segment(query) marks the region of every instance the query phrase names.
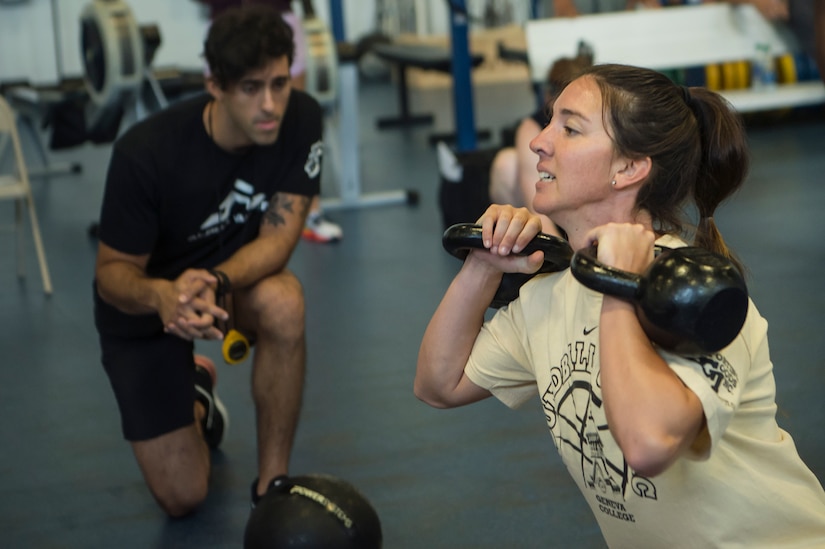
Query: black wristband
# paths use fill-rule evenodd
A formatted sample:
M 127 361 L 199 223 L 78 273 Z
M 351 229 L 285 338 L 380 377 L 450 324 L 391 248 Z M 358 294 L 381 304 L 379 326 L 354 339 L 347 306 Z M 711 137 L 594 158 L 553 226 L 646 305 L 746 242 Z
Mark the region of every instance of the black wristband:
M 214 269 L 208 269 L 208 272 L 212 275 L 217 279 L 217 286 L 215 290 L 216 297 L 221 297 L 225 295 L 231 291 L 231 284 L 229 279 L 227 275 L 222 271 Z

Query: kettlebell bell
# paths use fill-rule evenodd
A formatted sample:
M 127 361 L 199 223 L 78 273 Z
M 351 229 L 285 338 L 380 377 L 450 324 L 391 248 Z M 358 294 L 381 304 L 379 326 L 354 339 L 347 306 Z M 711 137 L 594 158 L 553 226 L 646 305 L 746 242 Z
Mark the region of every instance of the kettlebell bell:
M 648 337 L 664 348 L 680 354 L 706 354 L 718 351 L 729 345 L 739 334 L 746 318 L 748 307 L 748 292 L 741 271 L 727 258 L 701 247 L 660 248 L 660 252 L 642 275 L 636 274 L 609 267 L 596 260 L 596 247 L 589 247 L 575 252 L 571 262 L 571 270 L 574 277 L 585 286 L 601 293 L 628 300 L 635 304 L 637 315 Z

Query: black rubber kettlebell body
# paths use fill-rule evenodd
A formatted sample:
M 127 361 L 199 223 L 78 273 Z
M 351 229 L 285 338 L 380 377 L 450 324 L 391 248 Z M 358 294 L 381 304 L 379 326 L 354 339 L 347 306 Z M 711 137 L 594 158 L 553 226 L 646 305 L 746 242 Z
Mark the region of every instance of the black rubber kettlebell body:
M 629 300 L 635 303 L 638 316 L 647 335 L 655 342 L 665 348 L 681 354 L 705 354 L 718 351 L 730 344 L 739 333 L 744 323 L 748 307 L 748 294 L 746 285 L 738 268 L 726 258 L 701 247 L 663 248 L 645 272 L 641 275 L 629 273 L 603 265 L 596 258 L 596 249 L 591 247 L 575 253 L 571 262 L 571 271 L 575 278 L 584 285 L 601 293 Z

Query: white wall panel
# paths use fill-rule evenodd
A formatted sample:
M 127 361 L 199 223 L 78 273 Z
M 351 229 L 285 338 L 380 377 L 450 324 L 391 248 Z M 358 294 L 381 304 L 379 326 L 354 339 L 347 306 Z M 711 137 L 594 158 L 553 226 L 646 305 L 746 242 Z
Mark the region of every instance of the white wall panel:
M 27 3 L 0 5 L 0 82 L 21 80 L 42 83 L 50 83 L 56 81 L 58 68 L 56 64 L 55 45 L 50 0 L 31 0 Z

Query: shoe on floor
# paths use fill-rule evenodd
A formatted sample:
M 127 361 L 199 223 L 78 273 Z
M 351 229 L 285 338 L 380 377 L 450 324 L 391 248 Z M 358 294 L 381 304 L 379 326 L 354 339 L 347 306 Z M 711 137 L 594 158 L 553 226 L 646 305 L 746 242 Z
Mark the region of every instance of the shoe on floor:
M 270 481 L 267 486 L 267 490 L 264 495 L 257 495 L 257 488 L 258 481 L 257 477 L 252 483 L 251 488 L 251 508 L 254 509 L 260 501 L 262 499 L 272 490 L 283 490 L 288 484 L 290 478 L 286 475 L 279 475 Z
M 461 181 L 463 176 L 463 167 L 450 147 L 443 141 L 437 142 L 437 160 L 441 177 L 447 181 L 456 183 Z
M 302 237 L 309 241 L 321 243 L 335 242 L 341 240 L 343 236 L 343 232 L 340 226 L 328 220 L 319 212 L 313 212 L 308 215 L 305 226 L 303 230 Z
M 207 412 L 201 420 L 202 432 L 205 440 L 210 448 L 217 448 L 228 431 L 229 427 L 229 419 L 228 412 L 214 389 L 217 379 L 217 370 L 213 361 L 204 355 L 195 355 L 195 387 L 197 400 L 202 403 Z

